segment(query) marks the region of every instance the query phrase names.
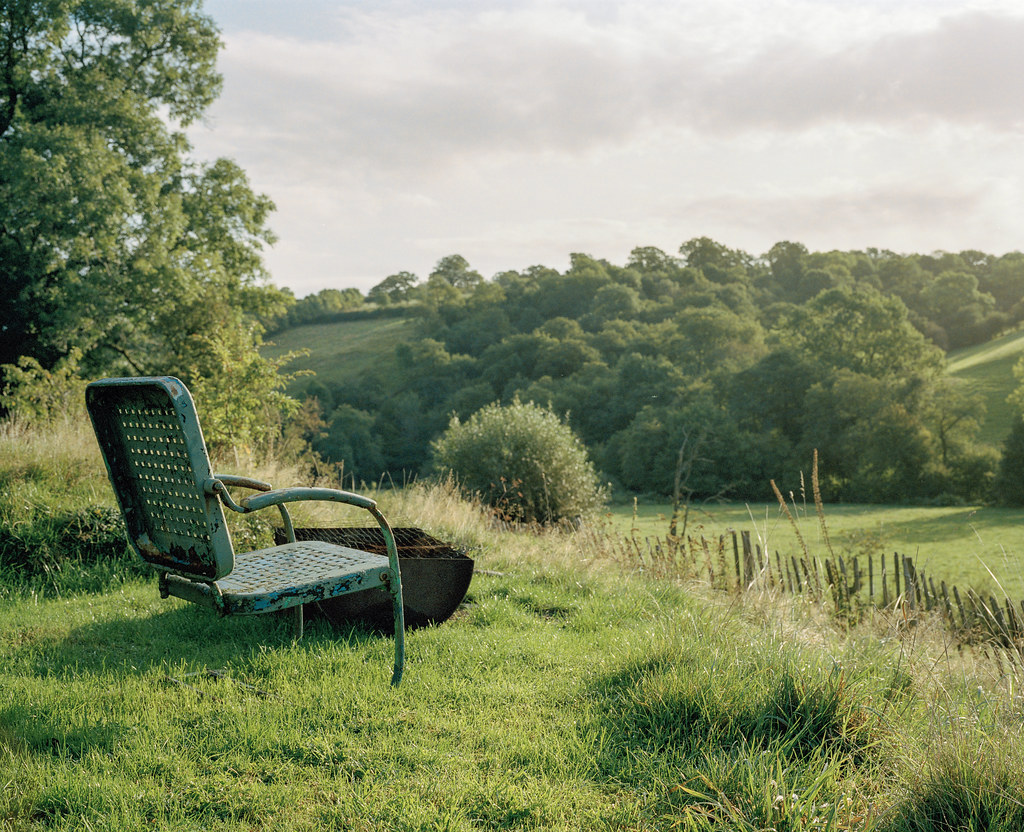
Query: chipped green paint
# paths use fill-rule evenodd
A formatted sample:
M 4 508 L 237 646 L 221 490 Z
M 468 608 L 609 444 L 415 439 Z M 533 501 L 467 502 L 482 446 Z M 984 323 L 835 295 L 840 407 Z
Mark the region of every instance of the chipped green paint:
M 395 659 L 391 685 L 399 685 L 404 667 L 404 617 L 398 553 L 391 527 L 371 498 L 337 489 L 297 487 L 274 490 L 269 483 L 238 475 L 213 475 L 192 397 L 182 381 L 168 377 L 103 379 L 87 386 L 86 404 L 133 547 L 139 556 L 159 570 L 161 596 L 172 595 L 217 609 L 222 615 L 245 615 L 293 609 L 296 639 L 302 636 L 302 605 L 382 586 L 392 595 L 395 624 Z M 299 501 L 332 501 L 367 509 L 381 528 L 387 547 L 387 557 L 321 541 L 297 542 L 286 504 Z M 274 506 L 280 511 L 289 542 L 236 557 L 222 510 L 250 513 Z M 228 489 L 241 488 L 259 492 L 236 501 Z

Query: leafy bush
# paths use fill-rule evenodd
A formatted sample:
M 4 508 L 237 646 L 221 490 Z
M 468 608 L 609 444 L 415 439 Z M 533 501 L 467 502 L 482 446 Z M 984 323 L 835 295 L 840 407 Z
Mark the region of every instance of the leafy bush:
M 291 352 L 276 358 L 266 358 L 258 350 L 262 341 L 258 331 L 239 323 L 205 335 L 192 338 L 194 361 L 186 378 L 201 418 L 205 440 L 214 454 L 232 449 L 250 451 L 256 447 L 262 447 L 281 434 L 283 419 L 297 412 L 301 404 L 282 391 L 288 382 L 307 372 L 285 373 L 281 368 L 301 353 Z
M 444 434 L 432 443 L 434 465 L 439 470 L 453 472 L 465 490 L 478 494 L 487 503 L 512 520 L 548 522 L 585 515 L 604 503 L 605 495 L 585 448 L 569 427 L 548 409 L 516 399 L 511 405 L 491 404 L 476 412 L 464 422 L 454 415 Z

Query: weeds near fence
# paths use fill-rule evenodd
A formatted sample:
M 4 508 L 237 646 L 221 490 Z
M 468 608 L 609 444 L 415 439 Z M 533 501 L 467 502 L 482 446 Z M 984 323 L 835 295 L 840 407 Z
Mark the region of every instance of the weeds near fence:
M 959 645 L 982 645 L 999 650 L 1024 670 L 1024 599 L 1012 600 L 1003 590 L 1000 594 L 959 586 L 927 572 L 913 556 L 880 550 L 877 540 L 863 539 L 854 550 L 835 551 L 819 486 L 818 457 L 814 454 L 811 475 L 811 491 L 820 550 L 813 551 L 797 517 L 807 512 L 805 483 L 801 475 L 802 507 L 792 491 L 787 498 L 773 479 L 771 486 L 778 503 L 780 515 L 791 530 L 796 544 L 787 551 L 770 545 L 767 528 L 756 532 L 735 529 L 713 537 L 702 535 L 638 535 L 636 520 L 629 534 L 615 540 L 615 557 L 620 563 L 656 577 L 700 582 L 715 590 L 736 594 L 769 593 L 800 598 L 822 607 L 843 627 L 853 627 L 873 612 L 893 613 L 914 624 L 924 617 L 936 618 Z

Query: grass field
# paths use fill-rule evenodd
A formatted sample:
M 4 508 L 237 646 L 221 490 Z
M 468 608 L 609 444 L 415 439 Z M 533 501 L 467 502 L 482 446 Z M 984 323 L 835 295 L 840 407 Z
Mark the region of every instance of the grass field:
M 724 594 L 699 584 L 654 579 L 622 560 L 612 538 L 594 530 L 502 532 L 449 486 L 421 483 L 376 495 L 396 525 L 414 525 L 471 550 L 478 568 L 463 606 L 445 624 L 408 633 L 406 674 L 399 689 L 389 687 L 392 641 L 369 630 L 310 617 L 305 638 L 294 643 L 287 617 L 218 618 L 213 612 L 175 599 L 160 600 L 155 581 L 124 570 L 123 551 L 93 552 L 107 531 L 71 524 L 66 545 L 56 536 L 81 509 L 109 508 L 113 499 L 88 434 L 78 422 L 54 433 L 0 428 L 0 830 L 33 832 L 44 830 L 409 830 L 682 830 L 686 832 L 948 832 L 953 828 L 1016 832 L 1024 827 L 1024 746 L 1020 730 L 1024 673 L 1013 652 L 957 645 L 937 620 L 874 611 L 855 628 L 837 625 L 827 608 L 770 594 Z M 281 485 L 295 480 L 272 459 L 246 472 Z M 38 560 L 51 536 L 46 569 L 26 572 L 17 563 Z
M 914 556 L 915 562 L 933 576 L 964 588 L 971 587 L 989 592 L 1003 588 L 1012 599 L 1024 599 L 1024 510 L 989 507 L 933 507 L 826 505 L 824 511 L 829 538 L 838 553 L 866 554 L 897 553 Z M 753 539 L 772 552 L 799 553 L 799 544 L 789 521 L 776 504 L 711 503 L 692 507 L 688 532 L 712 537 L 732 531 L 750 530 Z M 628 535 L 634 527 L 638 536 L 664 537 L 668 530 L 671 505 L 638 500 L 635 517 L 632 502 L 615 504 L 608 513 L 614 528 Z M 813 504 L 791 507 L 802 537 L 812 550 L 824 555 L 822 532 Z
M 323 382 L 343 383 L 347 379 L 358 377 L 366 368 L 391 360 L 396 345 L 412 336 L 416 320 L 410 318 L 383 318 L 379 319 L 346 321 L 326 324 L 310 324 L 277 333 L 263 352 L 271 358 L 290 351 L 310 349 L 309 357 L 300 357 L 288 365 L 288 370 L 313 370 L 315 378 Z M 298 387 L 308 383 L 308 378 L 299 378 L 294 385 Z
M 1024 750 L 1014 727 L 1020 697 L 1000 666 L 969 651 L 951 656 L 920 651 L 924 633 L 899 635 L 899 621 L 849 635 L 784 602 L 747 609 L 622 572 L 572 535 L 514 535 L 477 530 L 479 573 L 461 610 L 445 624 L 408 633 L 407 673 L 399 689 L 389 689 L 391 640 L 360 628 L 312 620 L 302 641 L 292 642 L 288 620 L 269 617 L 226 619 L 176 599 L 160 600 L 153 581 L 130 580 L 113 590 L 50 599 L 16 591 L 0 608 L 0 828 L 14 830 L 429 830 L 617 830 L 907 832 L 969 828 L 1007 832 L 1021 828 Z
M 1019 385 L 1013 374 L 1013 368 L 1024 353 L 1024 331 L 1018 331 L 993 340 L 985 344 L 956 351 L 949 354 L 948 373 L 954 377 L 962 380 L 970 391 L 980 395 L 986 406 L 986 416 L 979 437 L 980 441 L 999 447 L 1008 434 L 1015 414 L 1013 409 L 1005 399 Z

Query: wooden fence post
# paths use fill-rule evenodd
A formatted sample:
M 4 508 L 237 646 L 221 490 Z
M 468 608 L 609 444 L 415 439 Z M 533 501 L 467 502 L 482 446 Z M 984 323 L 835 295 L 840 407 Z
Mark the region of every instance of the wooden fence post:
M 751 544 L 750 531 L 741 531 L 741 537 L 743 552 L 743 583 L 744 587 L 749 586 L 753 579 L 753 554 Z
M 940 581 L 940 586 L 944 604 L 945 615 L 951 625 L 955 626 L 955 621 L 945 581 Z
M 962 625 L 965 630 L 969 628 L 973 623 L 973 618 L 970 626 L 968 623 L 965 607 L 963 603 L 957 586 L 953 585 L 953 591 L 954 597 L 960 613 Z
M 904 592 L 911 609 L 916 609 L 917 602 L 916 595 L 916 585 L 913 564 L 909 556 L 904 556 L 903 561 L 904 583 Z
M 841 612 L 842 608 L 842 596 L 838 586 L 839 582 L 838 570 L 834 568 L 830 559 L 825 559 L 825 568 L 827 580 L 837 612 Z
M 736 530 L 731 531 L 732 540 L 736 575 L 737 587 L 743 587 L 738 541 Z
M 702 549 L 705 559 L 705 563 L 708 574 L 709 583 L 713 588 L 714 584 L 714 571 L 709 549 L 706 540 L 702 537 Z M 723 573 L 722 579 L 724 584 L 723 589 L 728 590 L 726 577 Z

